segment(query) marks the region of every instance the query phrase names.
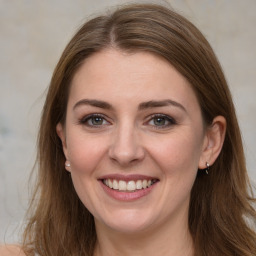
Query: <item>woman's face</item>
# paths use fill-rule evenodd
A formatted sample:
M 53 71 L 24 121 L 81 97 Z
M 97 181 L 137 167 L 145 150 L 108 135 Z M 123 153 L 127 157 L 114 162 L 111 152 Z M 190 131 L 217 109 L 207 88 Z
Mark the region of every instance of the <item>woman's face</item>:
M 97 229 L 104 228 L 124 232 L 130 232 L 152 230 L 162 225 L 167 226 L 187 225 L 190 192 L 194 182 L 200 162 L 205 161 L 203 153 L 206 141 L 202 118 L 198 101 L 189 83 L 166 61 L 149 53 L 141 52 L 130 54 L 110 49 L 95 54 L 87 59 L 75 75 L 71 87 L 68 103 L 65 128 L 58 124 L 57 131 L 62 140 L 65 155 L 70 164 L 67 170 L 71 172 L 71 176 L 76 192 L 85 206 L 94 216 Z

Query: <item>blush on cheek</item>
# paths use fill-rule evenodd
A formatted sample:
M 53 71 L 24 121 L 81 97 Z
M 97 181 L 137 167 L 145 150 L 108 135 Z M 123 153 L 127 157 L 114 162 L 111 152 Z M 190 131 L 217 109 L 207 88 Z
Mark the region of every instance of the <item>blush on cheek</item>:
M 173 140 L 171 144 L 168 144 L 162 145 L 161 150 L 157 150 L 157 157 L 155 152 L 154 156 L 158 159 L 162 160 L 157 162 L 161 165 L 161 168 L 167 170 L 164 172 L 166 176 L 174 177 L 170 180 L 175 180 L 174 176 L 175 177 L 180 177 L 181 179 L 189 175 L 193 180 L 193 176 L 195 176 L 198 168 L 198 163 L 200 156 L 200 147 L 194 143 L 190 141 L 187 144 L 187 140 Z
M 81 175 L 91 173 L 89 172 L 93 171 L 95 165 L 95 161 L 93 161 L 93 156 L 92 156 L 89 154 L 84 154 L 82 155 L 71 155 L 70 158 L 71 167 L 71 171 Z
M 94 170 L 97 165 L 100 161 L 102 154 L 102 148 L 94 145 L 90 145 L 92 144 L 87 142 L 81 143 L 77 143 L 73 141 L 72 145 L 69 146 L 69 150 L 68 154 L 69 160 L 71 164 L 71 169 L 75 171 L 75 170 L 86 171 L 86 172 Z

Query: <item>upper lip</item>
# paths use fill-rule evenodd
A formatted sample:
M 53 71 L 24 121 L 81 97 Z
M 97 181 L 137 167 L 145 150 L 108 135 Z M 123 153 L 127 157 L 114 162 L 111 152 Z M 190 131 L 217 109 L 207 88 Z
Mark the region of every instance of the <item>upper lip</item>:
M 99 180 L 111 179 L 114 180 L 112 179 L 118 180 L 129 181 L 134 180 L 132 181 L 143 180 L 160 180 L 156 177 L 151 176 L 136 174 L 131 174 L 127 175 L 119 174 L 108 174 L 110 175 L 106 175 L 99 177 Z

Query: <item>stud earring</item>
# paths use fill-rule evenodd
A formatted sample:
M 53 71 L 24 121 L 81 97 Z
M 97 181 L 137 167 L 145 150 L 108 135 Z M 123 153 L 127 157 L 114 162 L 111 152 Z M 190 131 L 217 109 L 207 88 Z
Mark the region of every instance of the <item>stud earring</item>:
M 208 162 L 206 162 L 206 167 L 205 171 L 208 176 L 209 172 L 210 166 Z
M 65 167 L 67 168 L 70 167 L 70 164 L 67 160 L 65 163 Z

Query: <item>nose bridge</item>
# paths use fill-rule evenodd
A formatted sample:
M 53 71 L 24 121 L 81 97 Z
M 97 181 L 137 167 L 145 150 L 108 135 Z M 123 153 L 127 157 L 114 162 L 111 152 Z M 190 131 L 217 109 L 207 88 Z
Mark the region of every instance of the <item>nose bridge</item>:
M 109 154 L 110 158 L 116 161 L 121 165 L 126 165 L 139 160 L 143 159 L 144 155 L 144 150 L 142 145 L 141 144 L 140 137 L 138 133 L 138 131 L 135 125 L 131 122 L 121 122 L 116 128 L 113 138 L 112 142 L 109 149 Z

